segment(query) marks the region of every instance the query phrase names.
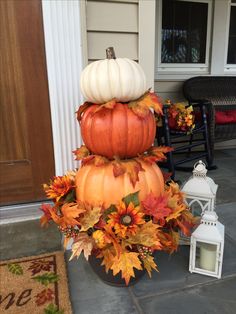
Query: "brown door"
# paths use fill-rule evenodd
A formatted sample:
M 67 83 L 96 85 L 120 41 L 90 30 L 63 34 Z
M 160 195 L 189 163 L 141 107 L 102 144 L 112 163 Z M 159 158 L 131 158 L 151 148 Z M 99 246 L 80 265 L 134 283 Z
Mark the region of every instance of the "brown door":
M 0 2 L 0 123 L 0 205 L 36 201 L 45 198 L 41 185 L 54 175 L 54 163 L 51 126 L 48 87 L 43 30 L 42 10 L 41 1 L 37 0 L 9 0 Z

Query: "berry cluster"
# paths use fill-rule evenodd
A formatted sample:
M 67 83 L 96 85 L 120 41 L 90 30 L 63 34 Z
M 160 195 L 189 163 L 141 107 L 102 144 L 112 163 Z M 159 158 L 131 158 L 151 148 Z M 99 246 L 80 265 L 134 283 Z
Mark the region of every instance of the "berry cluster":
M 139 255 L 141 259 L 145 259 L 148 255 L 152 255 L 152 249 L 148 247 L 144 246 L 138 246 L 138 249 Z
M 58 226 L 58 228 L 63 234 L 66 238 L 75 238 L 79 233 L 79 229 L 75 229 L 72 227 L 68 227 L 64 228 L 60 226 Z

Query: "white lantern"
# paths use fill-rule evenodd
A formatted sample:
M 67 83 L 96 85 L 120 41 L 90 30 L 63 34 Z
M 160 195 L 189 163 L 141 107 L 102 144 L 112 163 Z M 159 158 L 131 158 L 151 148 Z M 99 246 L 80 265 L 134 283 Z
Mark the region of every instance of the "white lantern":
M 189 271 L 192 272 L 202 274 L 219 278 L 221 278 L 224 244 L 224 226 L 218 220 L 217 214 L 213 211 L 205 211 L 202 217 L 200 225 L 194 231 L 191 236 L 190 256 L 189 263 Z
M 188 180 L 188 181 L 184 183 L 181 190 L 185 193 L 186 201 L 191 210 L 193 215 L 197 216 L 201 216 L 204 211 L 214 211 L 215 205 L 216 194 L 218 186 L 213 180 L 206 175 L 207 171 L 206 166 L 201 160 L 194 164 L 193 174 Z

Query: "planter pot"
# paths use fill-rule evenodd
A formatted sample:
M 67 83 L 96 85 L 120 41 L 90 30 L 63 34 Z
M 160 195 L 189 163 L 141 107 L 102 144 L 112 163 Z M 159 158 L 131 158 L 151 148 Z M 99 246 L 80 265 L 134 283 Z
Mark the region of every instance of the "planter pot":
M 102 259 L 98 258 L 97 258 L 93 255 L 92 254 L 89 258 L 89 263 L 93 270 L 102 281 L 109 285 L 120 287 L 127 287 L 124 280 L 121 276 L 121 272 L 114 276 L 111 270 L 109 270 L 107 274 L 104 267 L 106 266 L 101 266 Z M 131 278 L 128 285 L 129 286 L 133 285 L 138 282 L 145 273 L 145 270 L 138 270 L 134 269 L 135 277 L 136 278 L 132 277 Z

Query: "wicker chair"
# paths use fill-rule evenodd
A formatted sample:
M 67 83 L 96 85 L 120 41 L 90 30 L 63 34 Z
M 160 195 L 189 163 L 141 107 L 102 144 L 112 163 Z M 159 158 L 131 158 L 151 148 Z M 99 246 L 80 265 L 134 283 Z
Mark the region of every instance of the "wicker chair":
M 234 139 L 236 138 L 236 122 L 234 123 L 217 124 L 215 121 L 215 115 L 217 111 L 236 110 L 236 76 L 197 76 L 199 77 L 194 77 L 185 81 L 183 85 L 183 94 L 190 104 L 203 103 L 207 105 L 208 111 L 209 138 L 212 155 L 213 157 L 214 147 L 214 143 L 227 140 Z

